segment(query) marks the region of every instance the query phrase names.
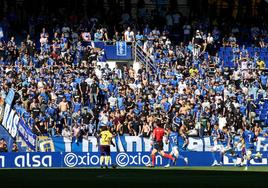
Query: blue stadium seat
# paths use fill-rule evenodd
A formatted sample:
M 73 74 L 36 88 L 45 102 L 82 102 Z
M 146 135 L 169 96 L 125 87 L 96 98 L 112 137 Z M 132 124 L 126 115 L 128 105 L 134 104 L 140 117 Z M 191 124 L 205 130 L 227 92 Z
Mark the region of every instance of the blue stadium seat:
M 266 118 L 267 120 L 267 113 L 261 113 L 260 116 L 260 121 L 265 121 Z
M 259 47 L 255 47 L 254 50 L 254 52 L 260 52 L 260 48 Z
M 268 52 L 267 48 L 263 48 L 265 47 L 261 48 L 261 52 L 266 52 L 267 53 Z
M 226 49 L 226 52 L 231 52 L 232 50 L 232 48 L 230 47 L 226 47 L 225 51 Z
M 252 52 L 253 50 L 253 48 L 251 47 L 247 47 L 248 52 Z
M 267 126 L 268 124 L 268 118 L 266 118 L 265 121 L 265 126 Z

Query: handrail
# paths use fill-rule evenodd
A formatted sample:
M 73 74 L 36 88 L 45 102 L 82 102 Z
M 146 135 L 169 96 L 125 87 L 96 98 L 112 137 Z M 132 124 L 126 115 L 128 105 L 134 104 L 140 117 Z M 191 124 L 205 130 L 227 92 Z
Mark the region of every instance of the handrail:
M 134 54 L 135 56 L 135 61 L 138 61 L 142 63 L 146 66 L 147 70 L 150 66 L 151 69 L 153 69 L 153 71 L 156 71 L 157 69 L 154 64 L 153 61 L 147 53 L 143 50 L 141 46 L 136 43 L 135 46 Z

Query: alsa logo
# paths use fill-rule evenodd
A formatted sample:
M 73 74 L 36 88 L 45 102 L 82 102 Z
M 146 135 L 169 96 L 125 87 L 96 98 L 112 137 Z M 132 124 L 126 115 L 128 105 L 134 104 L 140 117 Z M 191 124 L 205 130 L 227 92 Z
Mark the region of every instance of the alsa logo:
M 32 155 L 32 156 L 28 153 L 24 155 L 20 155 L 16 157 L 15 156 L 14 163 L 16 167 L 19 167 L 51 167 L 52 165 L 52 156 L 50 155 L 46 155 L 42 156 L 38 155 Z

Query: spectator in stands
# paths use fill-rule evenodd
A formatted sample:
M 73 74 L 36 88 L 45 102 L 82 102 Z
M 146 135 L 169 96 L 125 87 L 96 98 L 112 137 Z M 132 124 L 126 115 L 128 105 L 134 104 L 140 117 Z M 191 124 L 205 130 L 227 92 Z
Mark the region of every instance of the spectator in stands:
M 8 152 L 7 144 L 4 138 L 1 138 L 0 141 L 0 152 Z
M 19 151 L 18 146 L 16 142 L 13 142 L 12 147 L 12 152 L 18 152 Z

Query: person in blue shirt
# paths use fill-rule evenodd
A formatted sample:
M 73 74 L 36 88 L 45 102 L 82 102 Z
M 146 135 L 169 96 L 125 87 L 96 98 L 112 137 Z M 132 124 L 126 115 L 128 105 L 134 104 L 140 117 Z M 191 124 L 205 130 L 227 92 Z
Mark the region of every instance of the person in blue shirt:
M 259 78 L 260 78 L 261 85 L 263 90 L 266 90 L 267 89 L 267 85 L 268 77 L 263 71 L 262 73 Z
M 252 154 L 252 153 L 254 149 L 254 141 L 255 143 L 257 139 L 255 135 L 252 130 L 251 131 L 250 125 L 246 125 L 244 132 L 243 132 L 239 142 L 242 142 L 242 154 L 244 159 L 246 163 L 245 170 L 247 170 L 250 163 L 250 160 L 254 158 L 261 158 L 262 156 L 259 152 L 256 154 Z
M 168 113 L 170 111 L 171 105 L 167 100 L 163 103 L 162 102 L 162 107 L 165 113 Z
M 30 116 L 28 119 L 28 125 L 30 128 L 32 130 L 36 122 L 35 121 L 35 117 L 34 119 L 32 112 Z
M 179 136 L 178 132 L 174 131 L 173 131 L 171 127 L 168 127 L 167 130 L 167 137 L 166 144 L 168 144 L 168 142 L 171 148 L 170 156 L 171 155 L 175 157 L 175 161 L 177 161 L 179 159 L 185 160 L 184 161 L 187 166 L 188 164 L 188 158 L 183 156 L 179 154 Z M 170 163 L 173 161 L 170 160 L 168 164 L 164 167 L 170 167 Z
M 118 105 L 119 110 L 124 110 L 125 108 L 125 103 L 124 105 L 125 101 L 124 97 L 120 94 L 117 99 Z
M 141 31 L 138 31 L 136 37 L 135 35 L 135 39 L 138 45 L 141 46 L 143 45 L 143 40 L 144 36 L 139 32 Z
M 76 113 L 80 110 L 82 110 L 82 105 L 79 101 L 79 98 L 75 98 L 75 99 L 72 106 L 73 106 L 73 113 Z
M 99 42 L 103 40 L 103 35 L 99 29 L 98 29 L 96 33 L 94 35 L 94 40 L 95 42 Z
M 227 152 L 231 152 L 233 147 L 232 142 L 232 138 L 230 133 L 227 127 L 226 126 L 221 129 L 223 130 L 217 129 L 217 125 L 216 127 L 216 130 L 214 130 L 214 146 L 212 149 L 212 154 L 214 161 L 212 165 L 212 166 L 216 166 L 221 165 L 223 164 L 223 160 L 224 156 Z M 215 153 L 216 151 L 220 151 L 220 163 L 216 158 Z
M 109 80 L 108 89 L 109 94 L 110 93 L 114 93 L 114 91 L 116 88 L 115 84 L 114 84 L 112 79 Z

